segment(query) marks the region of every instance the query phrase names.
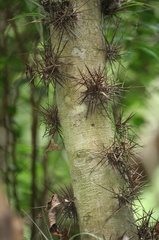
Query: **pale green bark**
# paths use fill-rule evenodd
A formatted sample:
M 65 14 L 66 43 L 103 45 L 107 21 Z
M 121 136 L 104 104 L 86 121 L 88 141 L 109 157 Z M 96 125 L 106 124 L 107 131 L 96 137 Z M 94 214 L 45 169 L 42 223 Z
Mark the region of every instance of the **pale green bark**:
M 81 232 L 93 233 L 99 237 L 105 236 L 105 239 L 109 239 L 111 235 L 113 240 L 120 236 L 125 232 L 131 229 L 130 222 L 133 221 L 132 214 L 128 207 L 126 207 L 114 214 L 113 214 L 119 206 L 118 202 L 109 191 L 105 190 L 98 185 L 100 185 L 108 189 L 112 187 L 116 190 L 121 186 L 122 182 L 120 177 L 111 166 L 104 165 L 93 170 L 94 167 L 99 163 L 100 159 L 95 158 L 95 154 L 104 147 L 109 147 L 113 141 L 113 132 L 109 118 L 100 113 L 89 115 L 87 119 L 86 118 L 87 107 L 84 103 L 80 105 L 79 100 L 82 89 L 76 86 L 77 80 L 70 78 L 63 87 L 58 85 L 56 89 L 56 98 L 64 140 L 66 151 L 68 156 L 73 187 L 78 211 Z M 78 16 L 78 26 L 75 32 L 78 37 L 73 39 L 70 39 L 63 52 L 64 56 L 70 56 L 69 59 L 73 64 L 68 66 L 65 70 L 71 75 L 79 79 L 79 70 L 84 73 L 87 73 L 85 66 L 85 63 L 91 70 L 105 67 L 106 60 L 103 52 L 98 50 L 104 47 L 104 42 L 101 31 L 101 24 L 100 1 L 96 0 L 92 0 L 88 1 L 84 0 L 76 0 L 77 7 L 81 13 Z M 62 42 L 64 42 L 69 38 L 65 35 Z M 54 40 L 55 36 L 54 33 L 52 44 L 54 45 L 56 41 Z M 106 223 L 105 221 L 111 214 L 112 216 Z M 84 239 L 93 239 L 88 237 L 84 237 Z

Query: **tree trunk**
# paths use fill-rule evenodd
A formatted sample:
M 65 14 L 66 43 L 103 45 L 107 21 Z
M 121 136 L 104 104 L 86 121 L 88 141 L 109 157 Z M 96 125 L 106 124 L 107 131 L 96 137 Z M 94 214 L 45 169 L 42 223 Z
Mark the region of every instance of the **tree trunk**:
M 80 104 L 80 97 L 84 87 L 79 87 L 77 82 L 81 77 L 79 71 L 84 74 L 88 74 L 86 66 L 92 71 L 100 69 L 105 69 L 106 62 L 105 53 L 98 50 L 104 48 L 104 41 L 101 30 L 101 13 L 99 0 L 76 0 L 74 2 L 78 12 L 78 19 L 76 29 L 74 30 L 76 37 L 70 37 L 64 34 L 62 40 L 63 45 L 69 40 L 62 53 L 66 62 L 72 62 L 64 69 L 71 77 L 65 83 L 63 87 L 57 84 L 56 89 L 56 99 L 64 140 L 66 150 L 69 161 L 72 183 L 76 200 L 76 204 L 78 212 L 80 231 L 94 234 L 105 239 L 116 239 L 121 236 L 126 232 L 126 235 L 133 236 L 131 223 L 133 219 L 131 210 L 126 206 L 120 210 L 116 211 L 119 207 L 119 203 L 117 199 L 113 198 L 113 194 L 105 189 L 112 189 L 119 190 L 124 184 L 120 175 L 110 166 L 106 164 L 99 167 L 100 157 L 96 157 L 96 153 L 99 153 L 103 148 L 109 148 L 113 142 L 114 136 L 111 122 L 106 113 L 102 112 L 98 112 L 87 115 L 87 105 L 84 103 Z M 54 30 L 52 29 L 52 43 L 53 49 L 57 41 Z M 88 240 L 93 238 L 87 235 Z
M 18 240 L 22 239 L 23 235 L 23 227 L 22 220 L 14 215 L 11 210 L 9 204 L 8 204 L 2 188 L 1 181 L 0 182 L 0 239 L 3 240 Z

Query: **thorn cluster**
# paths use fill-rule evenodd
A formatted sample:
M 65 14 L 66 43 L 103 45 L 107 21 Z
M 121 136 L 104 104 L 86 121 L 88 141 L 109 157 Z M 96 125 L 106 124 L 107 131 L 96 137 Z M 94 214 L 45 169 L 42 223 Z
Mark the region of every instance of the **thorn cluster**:
M 41 107 L 40 111 L 39 109 L 38 111 L 43 118 L 41 121 L 41 124 L 44 124 L 46 128 L 45 131 L 44 136 L 51 136 L 53 137 L 57 131 L 58 132 L 60 133 L 60 122 L 58 116 L 58 112 L 57 107 L 52 106 L 48 105 L 47 108 Z
M 59 226 L 63 225 L 67 220 L 71 220 L 75 223 L 73 224 L 77 223 L 78 219 L 77 210 L 75 204 L 75 199 L 73 191 L 73 188 L 70 186 L 66 186 L 62 188 L 61 187 L 58 193 L 58 197 L 60 202 L 60 204 L 58 208 L 57 214 L 58 222 Z
M 121 7 L 121 0 L 102 0 L 101 3 L 101 8 L 104 15 L 108 16 L 112 16 L 119 12 Z
M 143 172 L 139 169 L 140 161 L 140 156 L 135 152 L 136 148 L 141 147 L 134 139 L 135 135 L 132 129 L 133 126 L 127 123 L 132 119 L 134 115 L 132 112 L 124 121 L 123 118 L 123 112 L 119 113 L 117 112 L 116 107 L 115 107 L 113 111 L 115 125 L 116 131 L 116 136 L 117 142 L 120 142 L 126 146 L 128 147 L 126 149 L 122 149 L 127 153 L 127 161 L 130 167 L 130 173 L 132 181 L 133 184 L 133 181 L 136 185 L 142 182 L 144 178 Z
M 134 200 L 136 196 L 136 192 L 130 188 L 128 187 L 122 187 L 124 188 L 120 188 L 118 193 L 114 191 L 113 192 L 114 198 L 118 199 L 120 209 L 121 208 L 124 206 L 129 205 L 127 206 L 132 207 L 132 200 Z
M 41 2 L 43 7 L 47 14 L 45 20 L 44 18 L 44 23 L 46 24 L 53 25 L 55 29 L 63 32 L 63 29 L 69 36 L 71 32 L 72 34 L 74 28 L 77 23 L 77 9 L 76 11 L 73 5 L 70 1 L 54 1 L 50 2 L 49 0 L 46 0 Z
M 118 192 L 113 189 L 114 188 L 108 189 L 104 187 L 101 187 L 108 191 L 112 193 L 113 194 L 113 198 L 116 198 L 118 200 L 119 204 L 119 209 L 120 209 L 124 206 L 129 205 L 131 208 L 132 204 L 132 201 L 135 197 L 136 195 L 134 191 L 130 188 L 126 186 L 123 186 L 125 187 L 119 189 Z
M 36 75 L 40 77 L 40 82 L 43 82 L 46 87 L 48 87 L 50 83 L 54 85 L 56 83 L 60 84 L 62 86 L 64 83 L 67 77 L 65 73 L 61 71 L 63 66 L 68 64 L 61 61 L 61 54 L 65 46 L 65 44 L 61 50 L 60 48 L 60 44 L 58 47 L 55 53 L 55 49 L 52 49 L 51 44 L 44 44 L 42 50 L 38 50 L 37 55 L 38 53 L 39 59 L 37 56 L 34 60 L 34 64 L 33 68 L 34 76 L 36 76 Z
M 138 195 L 141 190 L 145 185 L 143 171 L 142 173 L 140 169 L 139 171 L 139 164 L 138 162 L 139 158 L 136 152 L 135 151 L 138 146 L 138 144 L 134 142 L 127 139 L 120 138 L 119 141 L 116 137 L 116 139 L 112 145 L 107 149 L 103 149 L 98 153 L 96 155 L 97 158 L 100 158 L 100 162 L 97 165 L 101 166 L 105 164 L 109 165 L 117 172 L 118 172 L 125 182 L 126 186 L 125 184 L 127 190 L 125 192 L 125 187 L 122 191 L 122 195 L 126 194 L 125 195 L 124 199 L 129 199 L 128 195 L 130 194 L 133 199 L 135 195 Z
M 135 225 L 137 229 L 137 234 L 140 240 L 144 239 L 147 240 L 155 240 L 159 239 L 159 221 L 153 218 L 153 211 L 149 211 L 148 213 L 145 212 L 142 217 L 136 220 L 136 224 Z
M 119 63 L 119 59 L 120 60 L 122 59 L 122 55 L 124 54 L 121 54 L 122 48 L 119 42 L 115 41 L 117 42 L 112 42 L 114 41 L 113 37 L 109 42 L 107 39 L 108 38 L 105 38 L 106 44 L 106 48 L 105 48 L 107 60 L 108 60 L 111 66 L 111 67 L 115 65 L 116 61 L 117 62 Z
M 123 118 L 123 112 L 122 112 L 118 114 L 118 113 L 115 108 L 114 108 L 113 112 L 115 124 L 115 126 L 117 133 L 121 139 L 124 139 L 126 135 L 127 139 L 128 138 L 130 137 L 131 139 L 130 130 L 132 133 L 132 128 L 133 126 L 127 123 L 130 121 L 131 121 L 134 116 L 134 115 L 132 112 L 124 121 Z
M 109 16 L 112 17 L 117 15 L 117 13 L 121 12 L 123 8 L 131 6 L 131 2 L 130 4 L 127 0 L 101 0 L 101 8 L 102 12 L 105 16 Z
M 103 164 L 102 165 L 106 163 L 110 165 L 121 174 L 122 178 L 126 181 L 132 181 L 131 179 L 130 168 L 129 164 L 130 160 L 135 158 L 135 153 L 132 151 L 136 145 L 128 142 L 120 142 L 115 141 L 109 149 L 105 149 L 100 153 L 101 155 L 101 160 L 99 164 Z
M 118 67 L 118 70 L 120 66 L 124 67 L 121 62 L 122 59 L 125 54 L 127 52 L 123 50 L 123 45 L 122 47 L 121 41 L 123 34 L 122 32 L 120 38 L 118 37 L 120 36 L 116 36 L 119 29 L 120 20 L 116 20 L 115 22 L 114 20 L 113 26 L 109 24 L 108 25 L 106 30 L 104 32 L 103 30 L 103 35 L 105 42 L 105 47 L 101 49 L 98 49 L 104 51 L 106 58 L 106 63 L 110 65 L 113 75 L 114 73 L 114 69 Z
M 104 76 L 103 72 L 100 68 L 99 66 L 98 70 L 91 71 L 86 65 L 87 72 L 89 73 L 85 74 L 84 74 L 79 70 L 81 78 L 81 80 L 77 83 L 82 87 L 83 85 L 86 89 L 81 92 L 80 105 L 84 102 L 87 104 L 88 108 L 87 113 L 87 117 L 89 113 L 91 114 L 95 112 L 101 106 L 103 107 L 107 114 L 108 112 L 108 102 L 113 102 L 115 98 L 115 97 L 120 96 L 120 92 L 122 91 L 123 87 L 118 86 L 118 84 L 114 83 L 110 83 L 110 78 Z

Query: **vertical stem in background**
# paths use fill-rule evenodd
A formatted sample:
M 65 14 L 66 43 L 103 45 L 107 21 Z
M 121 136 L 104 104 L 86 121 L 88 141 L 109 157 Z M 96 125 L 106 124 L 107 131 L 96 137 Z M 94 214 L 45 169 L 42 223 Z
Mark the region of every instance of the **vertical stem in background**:
M 3 72 L 4 78 L 3 77 L 4 81 L 3 82 L 4 86 L 3 100 L 3 105 L 2 112 L 3 120 L 2 118 L 4 129 L 4 137 L 5 141 L 4 146 L 4 176 L 7 189 L 7 194 L 9 198 L 10 196 L 10 187 L 9 170 L 9 151 L 10 140 L 9 142 L 10 135 L 8 127 L 8 102 L 9 90 L 8 73 L 8 68 L 6 67 L 4 74 Z
M 20 212 L 20 208 L 18 195 L 17 191 L 18 187 L 18 184 L 16 178 L 16 173 L 14 170 L 12 173 L 12 178 L 13 190 L 13 194 L 15 202 L 15 206 L 18 211 Z M 11 156 L 13 167 L 17 170 L 18 165 L 16 159 L 16 136 L 15 136 L 13 131 L 12 130 L 13 138 L 13 142 L 11 148 Z
M 8 65 L 6 65 L 6 66 L 3 72 L 2 71 L 3 88 L 2 107 L 2 117 L 1 122 L 2 120 L 2 125 L 4 128 L 4 136 L 1 137 L 4 139 L 4 157 L 3 161 L 4 165 L 4 177 L 6 185 L 7 192 L 8 198 L 10 195 L 10 188 L 9 169 L 9 154 L 10 136 L 9 128 L 8 124 L 9 120 L 8 113 L 9 95 L 10 88 L 9 81 L 9 74 Z M 1 39 L 1 48 L 2 52 L 1 54 L 5 57 L 6 57 L 8 53 L 7 46 L 7 41 L 6 36 L 2 34 Z M 4 15 L 5 19 L 3 24 L 2 22 L 2 27 L 4 23 L 4 29 L 8 28 L 7 27 L 7 23 L 6 19 L 7 17 L 8 16 Z
M 40 202 L 42 206 L 43 204 L 46 200 L 47 193 L 48 191 L 47 187 L 49 183 L 49 178 L 47 170 L 48 170 L 48 158 L 45 152 L 42 159 L 43 178 L 43 187 L 42 194 L 41 194 L 43 197 L 43 199 L 39 199 L 39 204 Z
M 32 110 L 32 117 L 31 130 L 32 146 L 32 150 L 31 169 L 31 206 L 32 210 L 31 213 L 33 221 L 35 221 L 36 216 L 35 215 L 35 211 L 34 207 L 36 206 L 37 196 L 37 184 L 36 186 L 37 180 L 36 166 L 37 154 L 37 129 L 38 120 L 37 113 L 36 109 L 38 108 L 37 103 L 35 99 L 35 87 L 33 81 L 30 85 L 31 94 L 30 99 L 31 106 Z M 31 239 L 34 239 L 35 231 L 36 233 L 36 228 L 35 224 L 32 224 Z
M 14 108 L 16 105 L 17 95 L 15 98 L 11 103 L 10 99 L 11 101 L 10 91 L 12 83 L 10 81 L 10 66 L 8 65 L 5 69 L 3 73 L 3 87 L 4 91 L 3 96 L 3 101 L 2 114 L 3 118 L 2 122 L 5 129 L 5 134 L 4 138 L 5 140 L 4 151 L 4 155 L 5 177 L 5 183 L 6 183 L 8 199 L 10 199 L 11 192 L 12 194 L 13 192 L 15 206 L 18 211 L 20 210 L 18 195 L 17 191 L 18 187 L 16 179 L 16 173 L 13 168 L 11 171 L 9 168 L 9 164 L 13 164 L 12 165 L 14 169 L 17 170 L 16 152 L 16 136 L 13 127 L 13 122 L 12 113 L 8 111 L 10 106 Z M 18 51 L 19 53 L 23 53 L 25 52 L 22 39 L 21 36 L 18 31 L 15 21 L 10 21 L 11 28 L 12 28 L 16 38 L 18 45 Z M 3 57 L 10 56 L 10 52 L 8 51 L 9 47 L 9 43 L 7 41 L 8 39 L 5 34 L 1 34 L 1 40 L 2 46 L 1 46 Z M 12 13 L 12 9 L 10 9 L 10 6 L 6 6 L 6 10 L 4 13 L 4 23 L 2 23 L 2 26 L 5 22 L 4 29 L 7 29 L 8 25 L 8 19 L 9 19 L 13 18 L 14 14 Z M 25 57 L 21 56 L 24 62 L 26 61 Z
M 11 115 L 9 119 L 9 125 L 10 131 L 13 137 L 13 140 L 11 146 L 11 159 L 13 167 L 12 176 L 12 181 L 13 189 L 12 189 L 15 202 L 15 207 L 19 213 L 20 211 L 20 204 L 18 191 L 19 187 L 18 183 L 17 178 L 19 167 L 17 157 L 16 147 L 17 145 L 17 136 L 16 132 L 14 128 L 14 117 Z M 16 109 L 18 97 L 19 95 L 19 89 L 16 89 L 16 93 L 12 103 L 13 108 L 15 108 Z

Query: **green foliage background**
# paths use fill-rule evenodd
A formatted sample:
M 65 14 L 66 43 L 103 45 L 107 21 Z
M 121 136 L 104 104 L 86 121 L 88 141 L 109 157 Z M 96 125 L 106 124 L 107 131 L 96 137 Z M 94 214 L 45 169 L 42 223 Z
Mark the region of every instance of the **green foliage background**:
M 52 193 L 49 189 L 55 192 L 58 187 L 70 183 L 69 169 L 66 154 L 59 136 L 56 136 L 56 142 L 61 147 L 62 151 L 51 151 L 46 154 L 45 151 L 50 141 L 49 137 L 44 138 L 45 126 L 40 125 L 40 117 L 37 111 L 31 103 L 31 97 L 32 95 L 30 85 L 25 73 L 25 64 L 33 58 L 32 52 L 39 47 L 43 40 L 48 37 L 46 28 L 40 21 L 39 9 L 38 6 L 39 2 L 9 0 L 0 2 L 0 33 L 1 37 L 0 44 L 0 98 L 0 136 L 0 173 L 10 202 L 13 208 L 27 219 L 21 209 L 25 210 L 35 221 L 39 212 L 32 207 L 45 205 L 49 200 Z M 126 117 L 132 112 L 136 113 L 134 118 L 131 123 L 136 127 L 134 131 L 143 135 L 143 129 L 146 123 L 150 121 L 148 108 L 155 117 L 155 113 L 157 118 L 157 114 L 155 110 L 159 104 L 159 85 L 156 84 L 159 79 L 159 4 L 158 0 L 150 1 L 145 1 L 149 6 L 143 7 L 137 5 L 123 11 L 120 15 L 124 20 L 121 25 L 121 31 L 116 37 L 119 39 L 122 31 L 123 37 L 122 44 L 127 52 L 124 56 L 123 62 L 124 68 L 121 68 L 120 77 L 122 82 L 124 78 L 125 86 L 134 86 L 131 90 L 124 93 L 124 97 L 122 100 L 123 108 Z M 34 100 L 37 105 L 37 110 L 41 105 L 45 107 L 47 103 L 53 104 L 53 89 L 50 85 L 49 94 L 42 84 L 37 84 L 34 94 Z M 37 117 L 36 132 L 36 152 L 34 180 L 33 177 L 33 164 L 32 153 L 33 149 L 32 140 L 32 133 L 33 111 Z M 33 181 L 36 192 L 36 198 L 32 200 L 32 187 Z M 27 230 L 26 237 L 30 239 L 30 230 Z M 150 194 L 146 192 L 146 198 L 151 199 Z M 144 86 L 141 88 L 134 88 L 137 86 Z

